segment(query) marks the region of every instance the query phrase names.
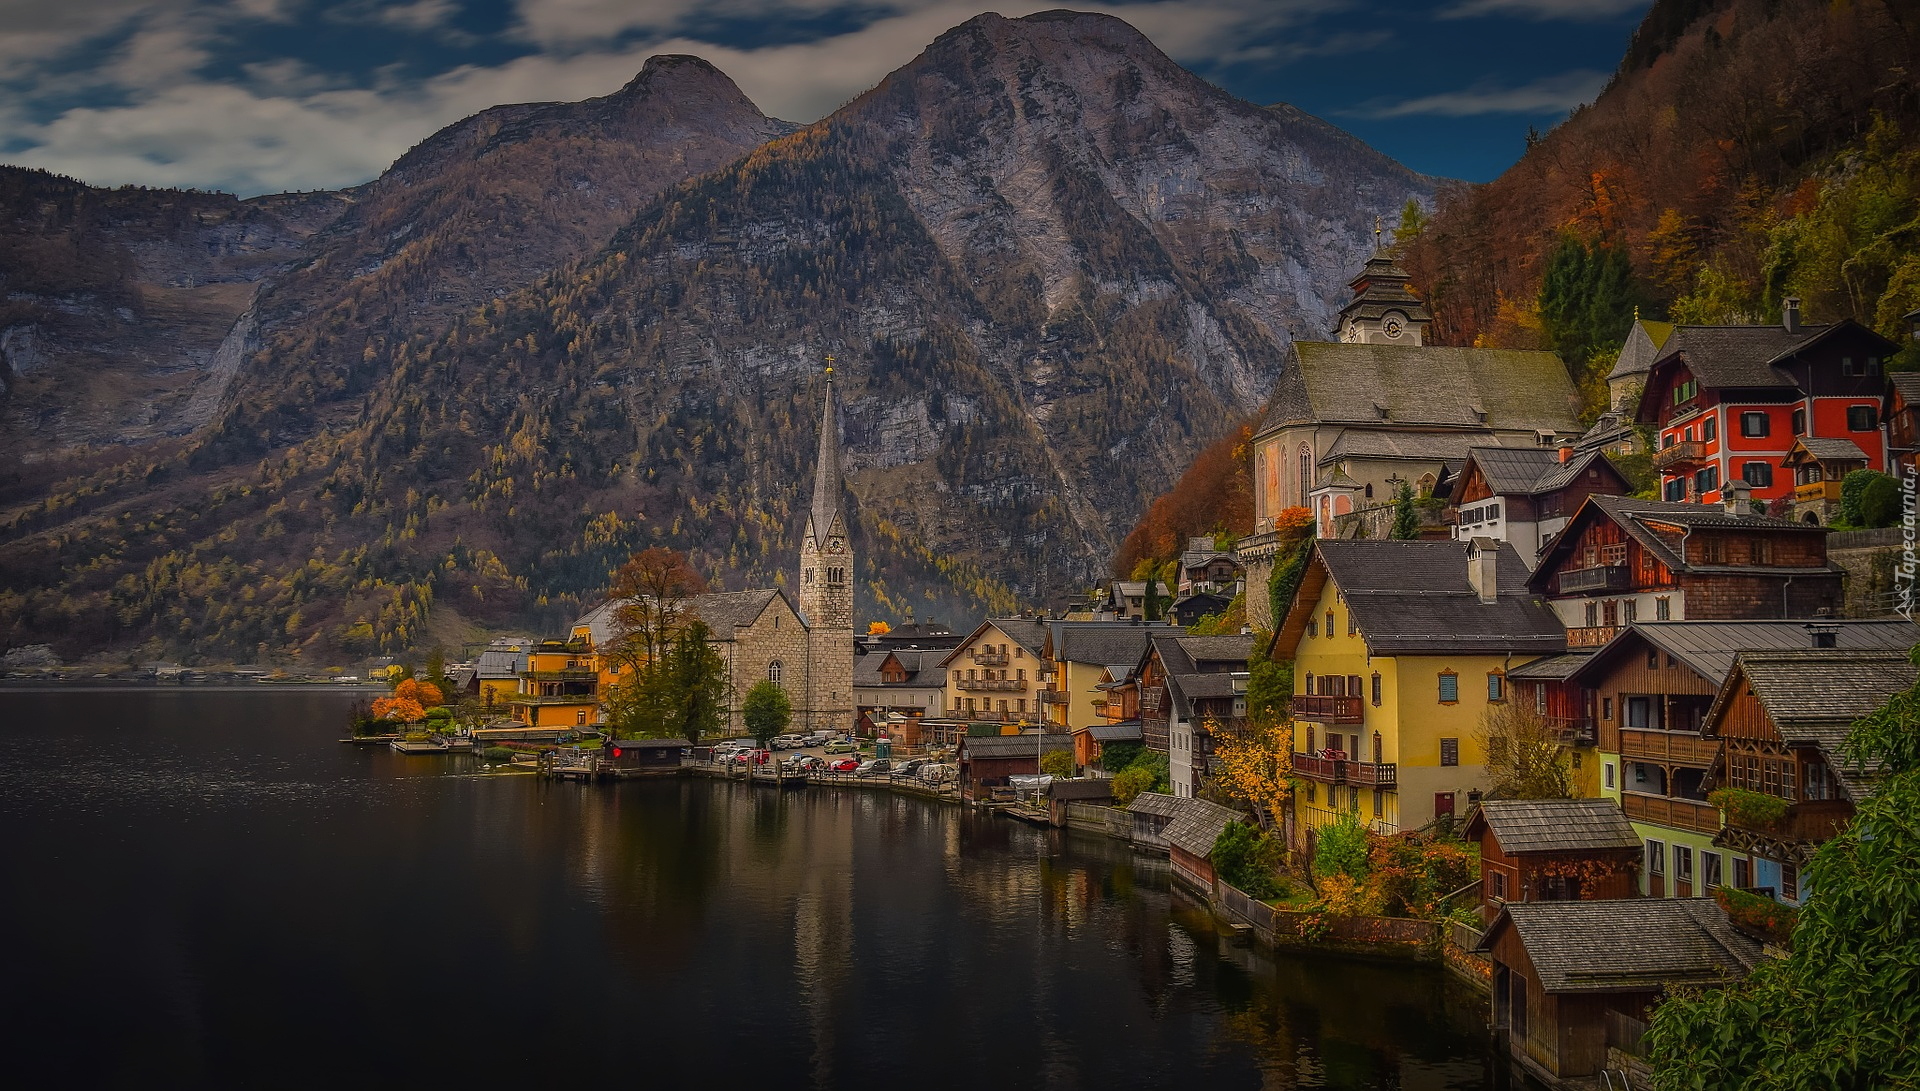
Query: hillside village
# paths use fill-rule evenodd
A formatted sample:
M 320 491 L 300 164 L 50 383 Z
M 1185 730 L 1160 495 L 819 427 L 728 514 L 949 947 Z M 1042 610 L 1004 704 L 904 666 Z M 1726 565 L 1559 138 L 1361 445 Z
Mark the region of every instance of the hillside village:
M 1112 579 L 1079 603 L 986 620 L 964 633 L 930 622 L 856 636 L 831 370 L 794 600 L 783 588 L 692 594 L 685 604 L 725 670 L 720 735 L 749 734 L 742 698 L 764 681 L 788 693 L 794 727 L 884 741 L 883 756 L 952 762 L 951 798 L 1118 836 L 1169 856 L 1175 879 L 1266 941 L 1395 946 L 1422 934 L 1461 975 L 1483 986 L 1519 1065 L 1557 1087 L 1620 1072 L 1644 1075 L 1648 1010 L 1671 988 L 1735 981 L 1786 950 L 1795 913 L 1812 894 L 1804 868 L 1875 796 L 1883 775 L 1846 751 L 1849 727 L 1918 682 L 1909 583 L 1891 582 L 1902 530 L 1831 530 L 1859 519 L 1858 471 L 1888 475 L 1912 496 L 1915 385 L 1885 367 L 1900 346 L 1852 322 L 1802 323 L 1791 300 L 1780 326 L 1676 326 L 1637 320 L 1612 380 L 1612 405 L 1590 428 L 1575 427 L 1576 395 L 1553 354 L 1424 345 L 1425 312 L 1388 252 L 1366 263 L 1333 341 L 1297 343 L 1254 440 L 1256 533 L 1233 542 L 1205 535 L 1188 540 L 1167 581 Z M 609 601 L 550 641 L 499 641 L 455 675 L 470 693 L 532 739 L 608 728 L 608 700 L 622 685 L 620 603 Z M 1445 890 L 1366 896 L 1369 871 L 1400 852 L 1462 880 Z M 1358 851 L 1344 878 L 1326 860 Z M 1249 865 L 1242 838 L 1270 846 Z

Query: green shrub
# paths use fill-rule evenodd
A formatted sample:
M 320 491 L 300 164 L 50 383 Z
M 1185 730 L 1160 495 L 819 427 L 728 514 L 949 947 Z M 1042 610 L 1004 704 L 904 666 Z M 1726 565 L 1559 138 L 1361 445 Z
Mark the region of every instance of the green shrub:
M 1900 484 L 1897 478 L 1874 470 L 1860 469 L 1847 474 L 1842 482 L 1839 521 L 1850 527 L 1865 528 L 1891 526 L 1898 519 L 1901 508 Z
M 1071 751 L 1056 750 L 1043 754 L 1039 763 L 1040 772 L 1061 778 L 1071 777 L 1074 771 L 1074 761 Z
M 1239 822 L 1230 822 L 1216 841 L 1213 849 L 1212 860 L 1221 878 L 1256 899 L 1265 900 L 1278 896 L 1283 890 L 1277 873 L 1284 860 L 1284 848 L 1274 839 L 1262 833 L 1257 827 Z
M 1137 742 L 1120 741 L 1103 744 L 1099 761 L 1102 768 L 1111 775 L 1116 775 L 1130 767 L 1144 751 L 1143 745 Z
M 491 746 L 482 751 L 482 756 L 490 761 L 501 762 L 510 762 L 515 756 L 516 751 L 500 746 Z
M 1739 788 L 1722 788 L 1709 793 L 1708 799 L 1711 804 L 1725 812 L 1730 824 L 1749 829 L 1767 829 L 1779 822 L 1787 814 L 1788 802 L 1781 797 Z
M 1320 828 L 1317 835 L 1313 865 L 1314 875 L 1324 878 L 1343 874 L 1359 883 L 1367 878 L 1369 870 L 1369 837 L 1367 827 L 1360 822 L 1357 816 L 1349 813 L 1341 816 L 1336 822 Z
M 1116 802 L 1123 806 L 1132 803 L 1141 793 L 1152 790 L 1155 786 L 1155 774 L 1151 769 L 1138 766 L 1134 766 L 1124 770 L 1112 778 L 1112 790 Z

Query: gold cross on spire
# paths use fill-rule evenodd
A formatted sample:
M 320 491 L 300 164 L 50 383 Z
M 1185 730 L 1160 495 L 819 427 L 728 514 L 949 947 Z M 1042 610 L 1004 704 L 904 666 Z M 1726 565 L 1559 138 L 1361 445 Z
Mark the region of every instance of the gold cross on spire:
M 1376 250 L 1379 248 L 1382 231 L 1382 224 L 1381 217 L 1376 214 L 1374 226 L 1374 231 L 1376 246 Z
M 834 357 L 831 353 L 826 356 L 826 376 L 831 379 L 833 372 Z

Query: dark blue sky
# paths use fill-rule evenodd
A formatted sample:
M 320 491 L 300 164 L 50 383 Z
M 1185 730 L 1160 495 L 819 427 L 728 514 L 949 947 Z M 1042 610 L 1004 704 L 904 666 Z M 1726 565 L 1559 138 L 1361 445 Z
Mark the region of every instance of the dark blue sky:
M 694 52 L 712 59 L 768 113 L 801 122 L 816 119 L 909 59 L 940 32 L 983 10 L 1016 16 L 1059 4 L 948 0 L 9 0 L 0 34 L 0 161 L 47 167 L 100 184 L 133 182 L 262 192 L 363 182 L 434 129 L 491 104 L 582 97 L 614 91 L 654 52 Z M 1419 171 L 1474 180 L 1490 179 L 1519 157 L 1528 127 L 1549 128 L 1603 85 L 1646 7 L 1646 0 L 1444 0 L 1431 4 L 1354 0 L 1113 0 L 1083 7 L 1125 17 L 1183 64 L 1234 93 L 1259 103 L 1290 102 L 1347 129 Z

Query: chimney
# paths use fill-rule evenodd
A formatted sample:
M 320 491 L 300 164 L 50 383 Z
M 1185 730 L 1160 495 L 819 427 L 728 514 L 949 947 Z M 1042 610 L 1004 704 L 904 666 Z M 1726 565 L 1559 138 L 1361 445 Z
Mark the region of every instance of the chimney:
M 1499 551 L 1499 540 L 1483 536 L 1476 536 L 1471 539 L 1467 552 L 1468 580 L 1481 604 L 1491 604 L 1497 601 L 1498 593 L 1497 570 Z
M 1788 297 L 1783 300 L 1783 325 L 1786 332 L 1790 334 L 1797 334 L 1801 332 L 1800 313 L 1800 299 L 1796 297 Z
M 1810 637 L 1810 646 L 1815 649 L 1833 649 L 1837 647 L 1837 638 L 1839 627 L 1832 623 L 1822 624 L 1815 624 L 1805 625 Z
M 1563 443 L 1559 446 L 1558 453 L 1560 463 L 1564 464 L 1570 461 L 1573 452 L 1573 448 L 1571 444 Z
M 1723 506 L 1728 515 L 1735 518 L 1747 517 L 1753 515 L 1753 506 L 1750 496 L 1752 487 L 1743 480 L 1734 480 L 1723 486 L 1721 493 Z

